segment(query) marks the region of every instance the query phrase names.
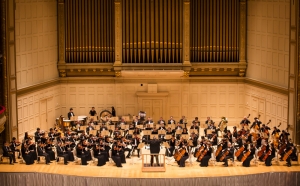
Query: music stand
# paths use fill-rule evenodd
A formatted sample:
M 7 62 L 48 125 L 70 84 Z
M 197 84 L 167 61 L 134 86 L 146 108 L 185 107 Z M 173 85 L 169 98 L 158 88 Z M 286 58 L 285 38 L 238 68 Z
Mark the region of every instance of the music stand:
M 209 129 L 208 131 L 207 129 L 207 135 L 211 135 L 213 130 Z
M 130 116 L 122 116 L 122 120 L 123 119 L 126 121 L 130 121 Z
M 100 128 L 100 125 L 96 125 L 94 126 L 95 130 L 100 130 L 101 126 Z
M 92 121 L 97 121 L 98 119 L 98 117 L 96 116 L 89 116 L 90 121 L 92 119 L 94 120 Z
M 115 126 L 113 125 L 109 125 L 107 126 L 108 130 L 110 130 L 114 131 L 115 130 Z
M 136 124 L 136 128 L 143 129 L 143 125 L 138 124 L 137 126 Z
M 95 137 L 97 134 L 97 130 L 92 130 L 88 132 L 90 133 L 88 134 L 93 134 Z
M 194 133 L 193 132 L 196 134 L 198 134 L 198 130 L 196 129 L 190 129 L 190 133 Z
M 184 124 L 180 124 L 178 125 L 182 127 L 180 128 L 185 128 Z
M 166 131 L 164 130 L 158 130 L 158 134 L 160 134 L 165 135 L 166 133 Z
M 182 133 L 182 130 L 180 129 L 181 130 L 176 130 L 176 134 L 179 135 L 183 134 Z
M 121 129 L 124 130 L 125 130 L 129 129 L 129 125 L 121 125 Z
M 129 135 L 133 135 L 134 130 L 129 130 L 128 133 Z
M 150 130 L 144 130 L 143 133 L 143 135 L 151 135 L 152 131 Z
M 105 131 L 101 131 L 101 136 L 109 136 L 110 134 L 111 133 L 107 130 L 103 130 Z
M 85 126 L 80 126 L 80 130 L 83 131 L 84 130 L 85 131 L 87 127 Z
M 187 134 L 183 134 L 180 136 L 184 139 L 188 140 L 189 139 L 189 135 Z
M 155 136 L 156 139 L 160 139 L 158 137 L 158 134 L 151 134 L 150 137 L 150 139 L 154 139 Z
M 172 136 L 171 134 L 167 134 L 167 136 L 166 134 L 164 138 L 167 140 L 170 140 Z
M 111 117 L 111 121 L 116 122 L 120 121 L 119 120 L 119 118 L 117 117 Z
M 154 127 L 154 124 L 152 123 L 149 124 L 151 129 L 152 128 Z

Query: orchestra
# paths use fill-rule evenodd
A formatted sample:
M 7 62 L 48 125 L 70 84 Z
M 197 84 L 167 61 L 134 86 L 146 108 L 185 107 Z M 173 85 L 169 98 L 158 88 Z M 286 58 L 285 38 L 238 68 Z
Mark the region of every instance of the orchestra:
M 43 156 L 46 164 L 48 165 L 53 161 L 59 162 L 59 158 L 63 158 L 64 165 L 68 165 L 69 162 L 76 162 L 80 160 L 81 165 L 88 165 L 90 161 L 98 160 L 97 166 L 103 166 L 111 159 L 117 167 L 122 167 L 122 164 L 126 163 L 126 158 L 131 158 L 136 150 L 139 159 L 142 151 L 139 146 L 143 143 L 159 151 L 162 143 L 166 143 L 165 149 L 166 157 L 171 158 L 176 162 L 179 167 L 185 167 L 186 160 L 200 162 L 199 167 L 205 167 L 209 166 L 209 161 L 215 159 L 216 162 L 223 162 L 226 168 L 228 165 L 228 160 L 239 162 L 245 167 L 249 167 L 252 160 L 257 159 L 257 161 L 264 162 L 265 166 L 272 166 L 272 160 L 277 159 L 281 161 L 286 161 L 288 167 L 292 165 L 290 161 L 297 161 L 297 149 L 289 138 L 288 129 L 280 131 L 279 126 L 274 127 L 272 134 L 268 125 L 272 120 L 265 124 L 256 117 L 250 127 L 250 123 L 249 117 L 244 117 L 239 126 L 233 126 L 232 132 L 228 129 L 228 121 L 226 117 L 221 117 L 218 127 L 215 123 L 209 116 L 205 122 L 204 135 L 200 135 L 200 121 L 197 116 L 189 125 L 184 115 L 177 124 L 172 115 L 166 123 L 161 116 L 156 124 L 150 116 L 143 120 L 136 116 L 129 120 L 125 117 L 118 117 L 120 120 L 112 120 L 111 115 L 99 118 L 96 122 L 94 119 L 98 115 L 93 106 L 89 113 L 91 117 L 85 126 L 81 121 L 74 121 L 76 127 L 69 126 L 67 127 L 56 125 L 48 130 L 49 132 L 37 128 L 33 136 L 29 135 L 26 131 L 22 143 L 18 142 L 14 136 L 10 143 L 5 143 L 3 147 L 3 155 L 9 157 L 11 164 L 16 163 L 15 157 L 21 158 L 27 165 L 31 165 L 36 161 L 40 161 L 40 157 Z M 157 155 L 151 155 L 151 159 L 150 166 L 154 166 L 154 158 L 156 161 L 156 166 L 161 166 Z M 74 115 L 72 107 L 68 115 L 69 120 Z

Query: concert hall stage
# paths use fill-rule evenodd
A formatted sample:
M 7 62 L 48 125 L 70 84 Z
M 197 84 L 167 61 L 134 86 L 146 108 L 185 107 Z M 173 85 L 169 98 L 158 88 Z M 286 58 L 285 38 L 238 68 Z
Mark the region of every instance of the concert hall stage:
M 292 167 L 284 166 L 285 162 L 268 167 L 262 165 L 247 167 L 243 167 L 239 165 L 232 166 L 231 164 L 227 167 L 223 167 L 221 163 L 207 167 L 200 167 L 196 161 L 192 165 L 186 162 L 186 167 L 182 168 L 178 167 L 175 162 L 166 166 L 166 172 L 141 172 L 141 160 L 136 157 L 131 157 L 134 159 L 127 159 L 127 163 L 121 168 L 117 168 L 113 163 L 108 163 L 104 166 L 100 167 L 93 165 L 84 166 L 71 163 L 67 165 L 52 163 L 51 165 L 39 164 L 30 165 L 20 164 L 11 165 L 5 164 L 0 164 L 0 185 L 18 185 L 27 186 L 37 185 L 41 186 L 46 185 L 50 185 L 61 186 L 59 185 L 73 186 L 78 185 L 82 186 L 105 185 L 131 185 L 149 185 L 153 186 L 164 185 L 214 185 L 261 185 L 265 186 L 267 185 L 278 186 L 289 185 L 293 186 L 300 185 L 300 166 L 294 162 Z

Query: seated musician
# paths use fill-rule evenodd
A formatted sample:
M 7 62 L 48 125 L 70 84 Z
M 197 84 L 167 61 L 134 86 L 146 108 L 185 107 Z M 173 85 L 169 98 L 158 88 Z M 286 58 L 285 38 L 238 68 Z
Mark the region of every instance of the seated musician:
M 248 144 L 250 144 L 245 142 L 247 141 L 243 141 L 244 150 L 237 158 L 238 161 L 241 161 L 242 157 L 243 159 L 244 153 L 246 153 L 246 149 L 248 149 Z M 240 146 L 240 148 L 241 148 L 241 147 Z
M 67 148 L 67 149 L 71 151 L 75 148 L 77 139 L 76 135 L 73 133 L 71 136 L 71 138 L 69 138 L 69 144 Z
M 37 142 L 41 140 L 41 135 L 40 128 L 37 128 L 37 131 L 35 133 L 35 142 Z
M 3 152 L 3 156 L 5 157 L 9 157 L 10 163 L 12 165 L 15 163 L 17 163 L 12 149 L 10 147 L 8 142 L 4 142 L 4 146 L 2 148 Z
M 272 144 L 266 148 L 267 153 L 269 153 L 267 156 L 266 160 L 265 161 L 265 165 L 267 166 L 271 166 L 272 164 L 272 160 L 275 156 L 276 152 L 276 147 L 275 149 L 274 143 L 270 143 Z
M 93 147 L 94 148 L 93 152 L 94 154 L 94 158 L 97 158 L 98 159 L 98 163 L 97 166 L 101 166 L 105 165 L 108 157 L 107 158 L 107 154 L 105 155 L 102 153 L 106 153 L 105 149 L 103 145 L 98 144 Z
M 190 138 L 191 141 L 192 139 L 193 146 L 191 147 L 196 147 L 198 144 L 198 135 L 194 132 L 192 132 Z
M 77 153 L 77 157 L 81 158 L 81 165 L 87 165 L 88 158 L 88 154 L 85 152 L 87 152 L 85 148 L 79 143 L 78 145 L 77 143 L 76 151 Z
M 58 137 L 56 138 L 57 142 L 60 142 L 65 143 L 66 137 L 61 134 L 63 133 L 59 133 Z
M 64 157 L 64 164 L 67 165 L 70 158 L 69 159 L 69 155 L 68 153 L 65 149 L 65 147 L 64 147 L 62 142 L 59 141 L 56 147 L 57 153 L 57 157 L 58 155 L 57 161 L 59 161 L 59 157 Z M 73 160 L 74 162 L 74 158 L 73 156 Z
M 145 120 L 144 125 L 151 124 L 153 123 L 153 121 L 149 116 L 146 121 Z
M 158 134 L 158 129 L 155 127 L 154 127 L 152 132 L 150 133 L 153 134 Z
M 87 142 L 91 145 L 89 146 L 92 146 L 92 148 L 96 145 L 97 141 L 97 137 L 92 134 L 90 134 L 88 140 L 87 138 Z
M 182 130 L 182 126 L 181 128 L 179 121 L 176 126 L 173 130 L 173 133 L 176 133 L 177 130 Z
M 229 130 L 227 130 L 227 137 L 229 142 L 232 143 L 232 136 L 233 138 L 231 131 Z
M 48 137 L 46 137 L 46 133 L 43 131 L 42 130 L 42 134 L 40 142 L 43 144 L 45 144 L 47 141 Z
M 126 163 L 126 161 L 124 149 L 126 148 L 122 142 L 122 140 L 118 140 L 117 143 L 117 144 L 119 151 L 119 155 L 121 159 L 121 163 Z
M 207 121 L 206 119 L 205 123 L 207 126 L 207 127 L 212 123 L 214 123 L 213 120 L 212 121 L 210 117 L 207 117 Z
M 206 167 L 208 166 L 208 162 L 211 157 L 212 150 L 211 145 L 211 143 L 209 142 L 207 142 L 207 145 L 205 149 L 204 148 L 204 152 L 201 153 L 204 153 L 205 151 L 205 154 L 202 159 L 201 158 L 200 165 L 198 165 L 202 167 Z
M 88 123 L 88 126 L 86 128 L 86 134 L 90 134 L 88 133 L 92 130 L 94 130 L 94 128 L 91 123 Z
M 134 137 L 131 139 L 132 151 L 131 151 L 133 154 L 134 150 L 137 150 L 138 156 L 139 159 L 140 157 L 140 149 L 138 149 L 138 146 L 140 142 L 140 140 L 137 135 L 138 134 L 134 133 Z
M 173 116 L 170 116 L 170 119 L 168 120 L 168 124 L 175 124 L 176 123 L 174 119 L 173 120 Z
M 211 145 L 213 146 L 217 146 L 218 142 L 218 140 L 217 135 L 215 131 L 213 131 L 212 134 L 212 136 L 210 140 L 211 141 Z
M 140 135 L 141 131 L 142 130 L 138 128 L 134 128 L 133 134 L 135 134 Z M 132 130 L 131 127 L 130 130 Z
M 51 138 L 48 138 L 44 148 L 46 153 L 49 155 L 50 161 L 56 160 L 55 159 L 55 154 L 53 150 L 52 151 L 53 143 L 50 139 Z
M 250 146 L 249 152 L 250 150 L 250 154 L 247 156 L 246 160 L 243 161 L 243 166 L 246 167 L 250 167 L 250 162 L 253 158 L 255 153 L 255 147 L 252 143 Z M 244 153 L 244 155 L 245 157 L 247 153 Z
M 260 131 L 266 134 L 267 134 L 267 136 L 271 135 L 269 133 L 270 128 L 264 124 L 262 124 L 262 128 L 261 126 Z
M 113 146 L 112 151 L 112 155 L 111 157 L 116 164 L 117 167 L 122 167 L 121 160 L 121 154 L 122 148 L 119 148 L 117 144 L 116 144 L 114 145 Z
M 260 134 L 257 134 L 256 145 L 257 150 L 262 144 L 262 139 L 263 139 Z
M 87 139 L 88 137 L 88 135 L 87 135 L 85 130 L 84 129 L 80 135 L 79 134 L 79 139 L 82 141 Z
M 188 132 L 187 128 L 183 128 L 182 134 L 188 134 Z
M 211 135 L 207 135 L 207 130 L 217 131 L 216 130 L 216 126 L 215 128 L 214 123 L 210 123 L 207 127 L 208 128 L 204 129 L 205 137 L 206 135 L 209 139 L 213 136 L 210 134 Z
M 193 123 L 191 127 L 190 128 L 190 129 L 194 129 L 198 131 L 198 135 L 199 133 L 199 125 L 198 127 L 197 123 Z M 206 134 L 206 130 L 204 130 L 205 132 Z
M 50 165 L 48 164 L 51 163 L 50 159 L 49 154 L 47 154 L 44 148 L 45 145 L 40 142 L 38 142 L 38 145 L 37 150 L 38 156 L 44 156 L 46 161 L 45 160 L 46 165 Z
M 293 145 L 293 143 L 292 143 L 288 140 L 285 141 L 286 146 L 284 150 L 280 155 L 281 157 L 280 156 L 280 161 L 283 161 L 283 159 L 285 156 L 286 154 L 287 158 L 286 157 L 287 166 L 290 167 L 291 165 L 291 158 L 293 155 L 292 156 L 294 149 L 295 151 L 295 147 Z M 288 152 L 291 151 L 291 154 L 289 155 L 286 153 L 290 153 Z
M 21 142 L 17 142 L 15 137 L 13 137 L 11 142 L 10 143 L 10 147 L 13 152 L 13 153 L 15 157 L 15 153 L 18 152 L 18 159 L 20 159 L 20 156 L 21 154 L 19 149 L 15 149 L 22 144 L 19 143 Z
M 53 128 L 50 128 L 50 132 L 48 134 L 48 139 L 49 137 L 52 142 L 57 136 L 57 134 Z
M 91 107 L 93 108 L 89 111 L 89 115 L 92 116 L 97 116 L 97 111 L 96 113 L 95 107 Z
M 125 137 L 122 137 L 122 144 L 124 152 L 124 154 L 127 150 L 128 152 L 128 153 L 126 157 L 126 158 L 130 158 L 131 153 L 132 149 L 127 146 L 129 145 L 131 141 L 130 140 L 126 140 Z
M 185 140 L 183 140 L 182 143 L 181 149 L 179 149 L 178 153 L 179 153 L 181 157 L 178 161 L 177 159 L 177 165 L 178 163 L 179 167 L 185 167 L 185 162 L 188 158 L 189 157 L 187 145 L 187 141 Z
M 160 125 L 157 130 L 166 130 L 165 125 L 161 124 Z
M 228 138 L 222 138 L 222 139 L 218 145 L 217 148 L 218 150 L 220 147 L 221 151 L 221 152 L 218 154 L 218 156 L 216 153 L 216 161 L 219 162 L 222 155 L 222 153 L 220 153 L 223 152 L 227 149 L 228 146 L 227 139 Z
M 135 128 L 138 124 L 139 126 L 139 122 L 138 118 L 136 118 L 132 121 L 132 124 Z
M 101 128 L 100 126 L 100 131 L 108 130 L 107 125 L 106 127 L 104 123 L 103 122 Z
M 243 119 L 240 123 L 243 129 L 244 126 L 247 126 L 251 123 L 245 115 Z
M 104 154 L 105 161 L 109 161 L 109 152 L 107 152 L 106 147 L 107 146 L 108 146 L 111 144 L 104 141 L 106 140 L 100 140 L 99 143 L 100 148 L 101 146 L 100 151 L 103 156 Z
M 229 146 L 225 149 L 221 151 L 223 152 L 224 154 L 225 150 L 229 151 L 229 152 L 226 156 L 223 161 L 226 163 L 222 164 L 226 167 L 228 167 L 228 159 L 233 159 L 234 161 L 234 149 L 231 144 L 232 143 L 228 143 L 227 146 Z
M 166 125 L 166 123 L 163 119 L 163 117 L 160 117 L 160 118 L 157 123 L 157 124 L 161 124 Z
M 24 133 L 24 137 L 23 141 L 27 141 L 25 140 L 31 139 L 31 138 L 28 133 L 29 132 L 26 132 Z
M 172 135 L 171 139 L 169 141 L 169 145 L 170 147 L 167 152 L 167 156 L 172 157 L 175 149 L 176 143 L 175 135 Z
M 27 166 L 28 165 L 34 164 L 34 158 L 36 155 L 35 151 L 34 150 L 30 150 L 29 147 L 30 146 L 26 144 L 28 143 L 23 143 L 21 146 L 21 150 L 22 156 Z
M 234 138 L 235 137 L 236 140 L 238 138 L 238 134 L 237 127 L 236 126 L 233 126 L 233 130 L 232 134 Z
M 105 146 L 105 150 L 109 155 L 109 150 L 111 149 L 110 145 L 111 141 L 110 142 L 111 138 L 109 136 L 105 136 L 104 140 Z
M 179 122 L 180 124 L 184 124 L 185 128 L 186 127 L 187 121 L 185 117 L 186 116 L 182 116 L 182 117 Z M 175 122 L 174 121 L 174 123 L 175 123 Z
M 37 160 L 37 151 L 36 144 L 30 139 L 25 142 L 29 151 L 33 153 L 31 153 L 32 155 L 34 160 Z
M 196 123 L 196 125 L 200 127 L 200 120 L 199 122 L 198 117 L 194 117 L 196 118 L 192 121 L 192 123 Z
M 113 131 L 114 139 L 115 140 L 120 140 L 122 136 L 121 137 L 121 132 L 119 127 L 116 127 L 114 133 Z
M 173 135 L 174 134 L 171 129 L 170 127 L 169 127 L 166 132 L 167 135 Z

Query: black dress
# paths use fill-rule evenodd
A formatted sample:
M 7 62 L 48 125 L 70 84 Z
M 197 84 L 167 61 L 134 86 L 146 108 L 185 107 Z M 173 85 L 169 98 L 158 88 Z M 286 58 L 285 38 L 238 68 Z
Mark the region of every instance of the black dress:
M 106 164 L 106 158 L 104 154 L 102 154 L 101 150 L 99 150 L 95 149 L 94 152 L 94 157 L 98 159 L 98 163 L 97 166 L 102 166 Z
M 26 163 L 26 165 L 29 165 L 34 164 L 34 155 L 33 157 L 34 151 L 30 151 L 29 149 L 25 149 L 24 145 L 22 145 L 21 150 L 22 156 L 24 160 Z
M 255 153 L 255 148 L 253 148 L 250 150 L 250 154 L 243 163 L 243 166 L 246 167 L 250 167 L 250 162 L 253 158 Z
M 265 161 L 266 166 L 270 166 L 273 164 L 271 162 L 272 160 L 275 156 L 276 149 L 274 148 L 272 148 L 271 155 L 269 155 Z
M 111 157 L 116 164 L 117 167 L 122 167 L 120 153 L 116 150 L 112 149 L 112 157 Z
M 209 160 L 211 157 L 212 149 L 213 148 L 209 147 L 205 155 L 201 160 L 200 166 L 203 167 L 207 167 L 208 165 Z

